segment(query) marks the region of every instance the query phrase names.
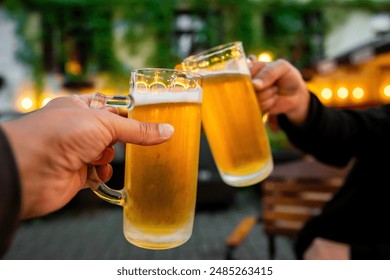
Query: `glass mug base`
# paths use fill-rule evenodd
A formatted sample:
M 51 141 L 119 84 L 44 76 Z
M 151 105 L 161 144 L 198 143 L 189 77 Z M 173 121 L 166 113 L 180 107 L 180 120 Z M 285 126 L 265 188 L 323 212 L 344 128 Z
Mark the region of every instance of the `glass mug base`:
M 247 175 L 241 176 L 237 176 L 225 173 L 224 173 L 220 171 L 220 175 L 223 181 L 224 182 L 229 185 L 235 187 L 244 187 L 253 185 L 262 181 L 268 177 L 271 173 L 273 170 L 273 162 L 272 160 L 264 166 L 261 170 L 255 173 Z
M 146 249 L 159 250 L 169 249 L 177 247 L 183 244 L 190 239 L 192 231 L 193 223 L 193 218 L 183 226 L 171 233 L 167 234 L 148 234 L 141 231 L 137 229 L 138 228 L 127 221 L 124 221 L 124 235 L 127 241 L 136 246 L 142 248 Z

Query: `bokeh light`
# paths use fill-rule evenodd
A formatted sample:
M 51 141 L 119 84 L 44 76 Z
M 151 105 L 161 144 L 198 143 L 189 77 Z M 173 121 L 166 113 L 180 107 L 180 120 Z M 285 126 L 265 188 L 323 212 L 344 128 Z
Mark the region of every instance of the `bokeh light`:
M 347 88 L 345 87 L 340 87 L 337 91 L 337 96 L 342 99 L 346 99 L 348 97 L 349 93 Z
M 328 100 L 332 98 L 333 94 L 331 89 L 329 88 L 323 88 L 321 92 L 321 97 L 326 100 Z

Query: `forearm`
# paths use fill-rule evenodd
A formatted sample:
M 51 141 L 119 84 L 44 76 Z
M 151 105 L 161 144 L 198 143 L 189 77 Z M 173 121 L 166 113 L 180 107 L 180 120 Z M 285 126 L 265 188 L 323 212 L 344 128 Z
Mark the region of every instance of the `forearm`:
M 390 105 L 384 105 L 370 108 L 365 110 L 349 109 L 338 109 L 325 106 L 321 104 L 317 97 L 312 94 L 310 101 L 308 117 L 303 125 L 297 126 L 288 121 L 287 117 L 281 114 L 278 118 L 281 128 L 286 131 L 291 142 L 301 149 L 313 155 L 318 159 L 326 163 L 339 166 L 344 166 L 353 158 L 368 160 L 378 160 L 378 158 L 383 157 L 390 140 Z
M 389 260 L 390 258 L 390 244 L 386 244 L 364 245 L 360 245 L 352 244 L 350 249 L 351 259 L 354 260 Z
M 314 95 L 311 95 L 308 108 L 307 116 L 305 120 L 302 124 L 298 125 L 294 123 L 285 115 L 278 115 L 278 122 L 280 126 L 286 133 L 291 143 L 305 152 L 311 154 L 320 160 L 328 164 L 339 166 L 343 166 L 347 164 L 351 158 L 352 153 L 347 144 L 345 147 L 342 141 L 343 135 L 348 135 L 347 130 L 343 128 L 342 120 L 335 120 L 339 117 L 336 112 L 331 109 L 324 107 Z M 348 143 L 347 139 L 344 143 Z

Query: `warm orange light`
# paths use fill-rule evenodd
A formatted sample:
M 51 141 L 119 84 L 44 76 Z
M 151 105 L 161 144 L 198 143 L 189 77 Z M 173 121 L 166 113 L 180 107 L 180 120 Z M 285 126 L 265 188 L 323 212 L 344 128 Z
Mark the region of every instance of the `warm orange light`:
M 33 98 L 29 96 L 24 96 L 19 99 L 17 105 L 20 110 L 24 112 L 29 112 L 35 109 L 35 105 L 36 105 Z
M 269 62 L 273 61 L 273 57 L 272 53 L 268 52 L 263 52 L 258 55 L 258 60 L 264 62 Z
M 322 92 L 320 93 L 322 98 L 326 100 L 328 100 L 332 98 L 333 94 L 331 89 L 329 88 L 324 88 L 320 91 Z
M 31 98 L 29 97 L 25 97 L 21 100 L 20 104 L 23 109 L 27 111 L 31 109 L 32 109 L 33 105 L 33 102 Z
M 383 94 L 387 97 L 390 97 L 390 85 L 386 85 L 383 90 Z
M 67 72 L 74 75 L 78 75 L 81 74 L 82 70 L 82 68 L 79 62 L 75 60 L 71 60 L 67 62 L 65 66 Z
M 51 101 L 53 99 L 51 97 L 47 97 L 43 99 L 42 102 L 41 107 L 44 107 L 47 103 Z
M 344 87 L 340 87 L 337 91 L 337 96 L 342 99 L 346 99 L 347 98 L 349 94 L 348 89 Z
M 360 99 L 363 98 L 365 93 L 363 88 L 359 87 L 355 87 L 352 92 L 352 96 L 356 99 Z

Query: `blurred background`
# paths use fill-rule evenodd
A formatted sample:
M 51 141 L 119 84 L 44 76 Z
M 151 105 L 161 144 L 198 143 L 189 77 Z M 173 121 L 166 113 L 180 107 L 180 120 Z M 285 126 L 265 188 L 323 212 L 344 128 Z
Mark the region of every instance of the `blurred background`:
M 165 0 L 114 0 L 110 1 L 96 0 L 1 0 L 0 5 L 0 74 L 1 78 L 0 111 L 31 111 L 44 105 L 50 98 L 71 93 L 82 93 L 100 90 L 106 93 L 127 93 L 129 70 L 139 67 L 173 67 L 189 54 L 226 42 L 239 40 L 243 42 L 247 54 L 256 54 L 260 60 L 269 61 L 279 58 L 286 58 L 301 70 L 305 78 L 322 100 L 334 106 L 351 106 L 385 102 L 390 100 L 389 76 L 387 62 L 387 56 L 390 24 L 389 1 L 382 0 L 240 0 L 189 0 L 185 1 Z
M 262 61 L 270 61 L 280 58 L 287 59 L 300 70 L 309 87 L 325 104 L 335 107 L 365 108 L 390 101 L 390 0 L 175 0 L 0 0 L 0 120 L 4 121 L 41 108 L 52 98 L 64 95 L 90 93 L 98 91 L 108 94 L 127 94 L 130 69 L 142 67 L 157 67 L 172 68 L 188 55 L 216 45 L 232 41 L 242 41 L 247 55 L 254 54 Z M 178 251 L 182 255 L 148 255 L 143 252 L 141 258 L 224 258 L 224 239 L 245 214 L 259 214 L 261 194 L 258 186 L 238 190 L 224 185 L 219 178 L 205 138 L 202 142 L 199 177 L 198 210 L 205 210 L 198 215 L 199 228 L 208 228 L 210 224 L 218 224 L 216 215 L 227 222 L 212 230 L 213 237 L 204 238 L 195 231 L 193 241 Z M 59 245 L 46 246 L 49 233 L 39 240 L 42 224 L 52 231 L 51 217 L 25 222 L 7 258 L 95 258 L 96 242 L 90 244 L 91 252 L 72 250 L 62 251 Z M 300 153 L 292 148 L 272 118 L 267 126 L 276 164 L 302 157 Z M 268 258 L 261 248 L 266 243 L 260 229 L 247 248 L 237 253 L 240 258 Z M 80 194 L 69 207 L 77 208 L 78 202 L 84 206 L 98 205 L 115 212 L 105 202 L 94 201 L 89 192 Z M 121 187 L 122 183 L 123 155 L 120 148 L 113 168 L 117 171 L 112 181 Z M 118 250 L 105 251 L 104 258 L 138 258 L 138 255 L 118 254 Z M 283 249 L 278 258 L 292 259 L 291 244 L 281 240 Z M 97 214 L 89 214 L 83 222 L 90 221 Z M 91 231 L 103 230 L 100 224 L 96 229 L 91 223 Z M 35 246 L 29 239 L 31 235 L 37 237 Z M 93 241 L 86 236 L 83 245 Z M 192 247 L 192 255 L 183 252 Z M 222 209 L 229 212 L 214 212 Z M 43 247 L 47 250 L 36 250 Z
M 128 90 L 128 77 L 131 69 L 141 67 L 163 67 L 172 68 L 190 54 L 219 44 L 237 40 L 242 41 L 247 54 L 256 54 L 260 60 L 271 61 L 283 57 L 299 68 L 311 89 L 326 105 L 342 107 L 364 107 L 390 101 L 389 43 L 390 17 L 390 1 L 382 0 L 228 0 L 189 0 L 185 1 L 169 0 L 114 0 L 110 1 L 96 0 L 0 0 L 0 115 L 3 119 L 8 115 L 32 111 L 41 107 L 53 97 L 75 93 L 79 94 L 100 91 L 107 94 L 126 94 Z M 274 148 L 285 145 L 283 136 L 275 129 L 269 133 Z

